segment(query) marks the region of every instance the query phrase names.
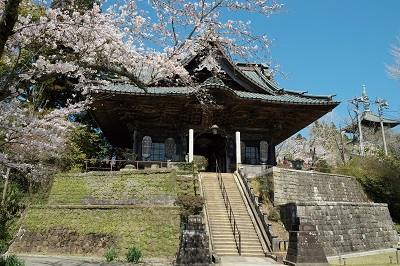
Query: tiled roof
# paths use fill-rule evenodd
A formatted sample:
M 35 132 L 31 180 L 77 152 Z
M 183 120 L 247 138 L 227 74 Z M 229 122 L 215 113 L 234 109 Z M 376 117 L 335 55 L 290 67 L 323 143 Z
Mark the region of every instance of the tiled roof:
M 362 120 L 364 120 L 376 123 L 380 123 L 380 117 L 374 114 L 370 111 L 368 112 L 363 112 L 361 119 Z M 383 123 L 386 124 L 400 124 L 400 121 L 396 120 L 394 120 L 383 118 Z
M 230 93 L 232 93 L 235 97 L 243 99 L 248 99 L 264 101 L 274 103 L 304 104 L 311 105 L 315 105 L 334 104 L 339 102 L 332 101 L 331 96 L 310 96 L 306 94 L 288 94 L 270 95 L 266 94 L 234 90 L 226 86 L 219 84 L 208 84 L 202 87 L 211 89 L 216 88 L 225 90 Z M 144 90 L 132 85 L 126 84 L 116 85 L 104 86 L 93 89 L 92 92 L 106 92 L 118 94 L 145 95 L 191 95 L 195 93 L 195 89 L 188 87 L 149 87 Z

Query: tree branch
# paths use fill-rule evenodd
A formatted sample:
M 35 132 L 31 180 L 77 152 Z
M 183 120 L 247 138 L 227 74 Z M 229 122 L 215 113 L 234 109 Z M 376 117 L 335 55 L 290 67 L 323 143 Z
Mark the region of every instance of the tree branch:
M 18 12 L 19 6 L 22 0 L 8 0 L 6 2 L 4 11 L 0 19 L 0 57 L 1 58 L 4 52 L 5 46 L 6 43 L 9 37 L 13 34 L 13 30 L 16 23 L 18 19 Z

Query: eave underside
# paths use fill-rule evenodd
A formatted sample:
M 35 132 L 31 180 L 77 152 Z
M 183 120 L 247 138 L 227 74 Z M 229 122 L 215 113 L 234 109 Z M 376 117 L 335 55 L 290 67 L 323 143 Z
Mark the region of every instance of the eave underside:
M 235 131 L 241 132 L 241 139 L 247 142 L 265 140 L 273 140 L 274 144 L 278 144 L 315 121 L 336 107 L 339 103 L 335 102 L 318 105 L 312 105 L 288 103 L 272 103 L 249 99 L 224 99 L 224 105 L 217 106 L 211 105 L 206 106 L 200 104 L 194 95 L 169 95 L 161 96 L 110 94 L 108 98 L 103 95 L 102 100 L 94 101 L 92 113 L 103 132 L 112 145 L 119 147 L 132 147 L 132 135 L 136 130 L 141 136 L 150 135 L 154 142 L 163 142 L 168 138 L 180 139 L 183 133 L 187 133 L 188 129 L 194 129 L 196 135 L 201 133 L 212 125 L 216 124 L 227 134 L 234 136 Z

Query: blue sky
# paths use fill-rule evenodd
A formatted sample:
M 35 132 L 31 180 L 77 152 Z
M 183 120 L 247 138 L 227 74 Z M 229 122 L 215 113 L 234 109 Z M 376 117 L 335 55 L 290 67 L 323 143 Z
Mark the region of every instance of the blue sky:
M 278 75 L 275 80 L 282 88 L 298 91 L 306 91 L 310 94 L 328 95 L 335 94 L 334 100 L 342 102 L 333 112 L 336 125 L 344 126 L 349 119 L 348 100 L 362 95 L 362 84 L 366 86 L 370 101 L 375 101 L 377 96 L 388 101 L 390 107 L 384 110 L 384 117 L 394 119 L 400 119 L 400 81 L 395 81 L 387 75 L 385 64 L 394 65 L 394 58 L 390 53 L 391 44 L 400 46 L 396 36 L 400 36 L 400 0 L 275 0 L 284 4 L 285 13 L 274 15 L 267 18 L 255 15 L 251 17 L 236 17 L 231 19 L 247 21 L 252 20 L 252 26 L 258 34 L 267 34 L 273 42 L 270 48 L 271 52 L 271 62 L 276 60 L 288 78 L 282 78 Z M 377 114 L 376 105 L 372 104 L 370 109 Z M 116 0 L 109 0 L 110 4 Z
M 394 58 L 389 52 L 391 44 L 400 45 L 396 37 L 400 35 L 400 0 L 383 0 L 377 1 L 367 0 L 281 0 L 285 5 L 286 13 L 252 21 L 252 25 L 260 32 L 264 32 L 274 41 L 271 50 L 272 60 L 277 60 L 285 74 L 290 75 L 286 80 L 277 76 L 276 80 L 281 87 L 291 90 L 307 91 L 311 94 L 338 95 L 333 99 L 343 102 L 334 110 L 335 124 L 344 124 L 344 117 L 348 117 L 348 100 L 362 94 L 362 84 L 366 86 L 370 101 L 375 101 L 377 96 L 388 101 L 390 107 L 384 111 L 385 118 L 400 119 L 400 82 L 392 79 L 387 75 L 385 64 L 394 65 Z M 371 105 L 371 110 L 377 114 L 376 105 Z

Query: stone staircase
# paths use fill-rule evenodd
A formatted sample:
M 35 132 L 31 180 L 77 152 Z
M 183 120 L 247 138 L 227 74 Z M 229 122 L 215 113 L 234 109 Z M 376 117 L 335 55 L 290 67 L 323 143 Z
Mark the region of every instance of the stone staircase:
M 204 194 L 209 221 L 209 229 L 214 251 L 219 256 L 239 256 L 238 248 L 235 242 L 232 228 L 219 185 L 216 173 L 201 173 L 202 177 L 202 186 Z M 234 174 L 222 174 L 222 178 L 228 195 L 239 230 L 241 234 L 241 255 L 249 257 L 265 257 L 261 244 L 243 199 L 233 175 Z

